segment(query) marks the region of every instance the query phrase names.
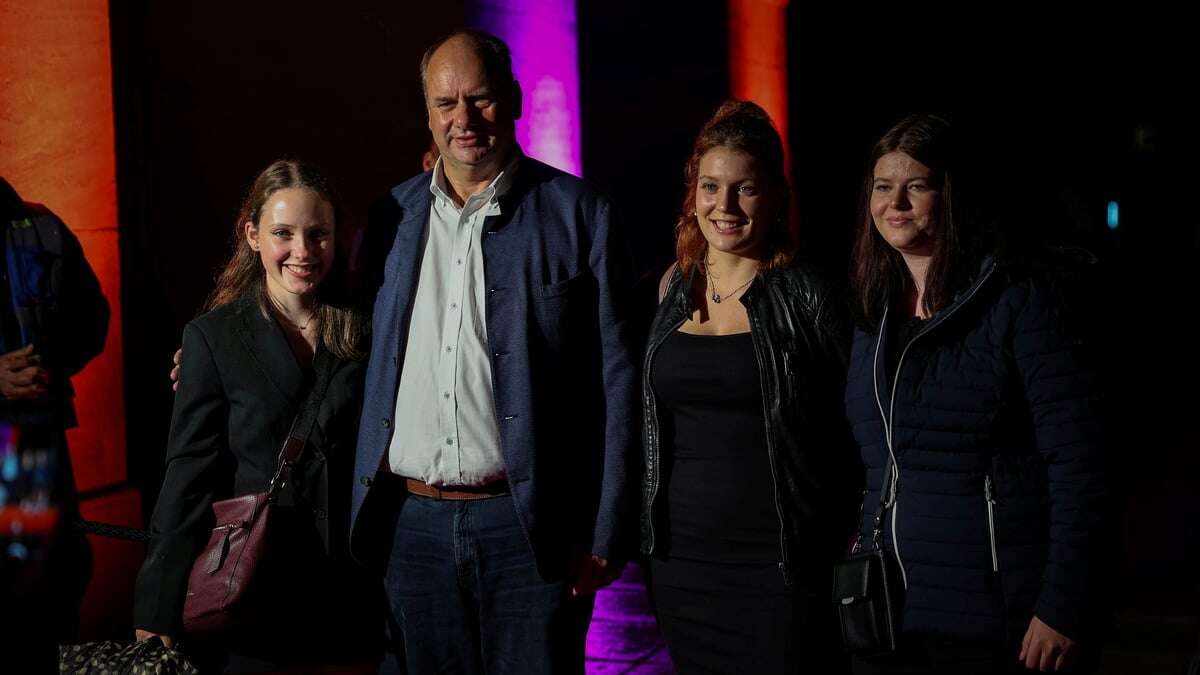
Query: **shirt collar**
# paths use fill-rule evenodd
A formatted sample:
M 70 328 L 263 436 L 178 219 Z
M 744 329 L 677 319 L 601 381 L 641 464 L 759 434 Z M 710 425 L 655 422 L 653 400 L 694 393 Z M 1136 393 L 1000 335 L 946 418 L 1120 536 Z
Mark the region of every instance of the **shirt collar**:
M 484 190 L 467 199 L 465 204 L 474 201 L 485 203 L 493 203 L 507 193 L 513 183 L 519 161 L 524 156 L 518 147 L 512 158 Z M 430 189 L 436 198 L 451 204 L 455 203 L 445 190 L 446 180 L 444 173 L 443 161 L 440 156 L 433 167 Z

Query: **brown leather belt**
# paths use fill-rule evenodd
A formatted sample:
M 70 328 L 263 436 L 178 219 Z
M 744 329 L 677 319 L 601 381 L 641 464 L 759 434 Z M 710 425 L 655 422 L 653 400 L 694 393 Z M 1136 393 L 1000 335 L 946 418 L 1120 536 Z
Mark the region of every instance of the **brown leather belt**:
M 405 478 L 406 489 L 409 493 L 437 500 L 472 500 L 485 499 L 508 494 L 510 490 L 507 481 L 503 479 L 481 486 L 461 486 L 450 488 L 433 486 L 414 478 Z

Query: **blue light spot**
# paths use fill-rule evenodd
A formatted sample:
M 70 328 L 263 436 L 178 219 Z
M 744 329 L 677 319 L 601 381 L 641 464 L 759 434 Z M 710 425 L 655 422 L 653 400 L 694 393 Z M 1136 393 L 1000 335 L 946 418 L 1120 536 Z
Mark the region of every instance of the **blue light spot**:
M 1114 230 L 1118 228 L 1119 224 L 1119 206 L 1117 201 L 1110 201 L 1107 205 L 1107 225 L 1109 229 Z

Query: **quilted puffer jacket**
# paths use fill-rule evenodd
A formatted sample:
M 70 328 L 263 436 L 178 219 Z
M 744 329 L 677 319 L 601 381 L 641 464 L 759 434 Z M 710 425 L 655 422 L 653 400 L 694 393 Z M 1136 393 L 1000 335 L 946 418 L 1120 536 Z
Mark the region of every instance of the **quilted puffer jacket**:
M 989 640 L 1019 640 L 1034 615 L 1064 635 L 1080 641 L 1094 630 L 1104 548 L 1108 486 L 1103 433 L 1095 380 L 1088 358 L 1088 346 L 1062 319 L 1063 302 L 1046 276 L 988 258 L 973 283 L 908 337 L 907 344 L 889 345 L 897 337 L 896 322 L 908 321 L 894 307 L 886 311 L 877 330 L 855 330 L 846 395 L 847 412 L 868 474 L 859 536 L 870 542 L 888 453 L 896 459 L 896 500 L 884 515 L 882 545 L 898 558 L 905 588 L 902 630 Z

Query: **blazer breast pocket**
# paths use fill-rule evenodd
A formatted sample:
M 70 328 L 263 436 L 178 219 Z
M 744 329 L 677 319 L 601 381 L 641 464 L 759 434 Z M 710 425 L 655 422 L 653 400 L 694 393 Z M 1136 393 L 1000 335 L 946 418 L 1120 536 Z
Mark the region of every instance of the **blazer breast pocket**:
M 534 308 L 538 324 L 548 346 L 554 350 L 559 350 L 566 344 L 573 316 L 577 312 L 583 298 L 588 280 L 586 274 L 581 273 L 568 279 L 549 284 L 540 284 L 535 286 Z

